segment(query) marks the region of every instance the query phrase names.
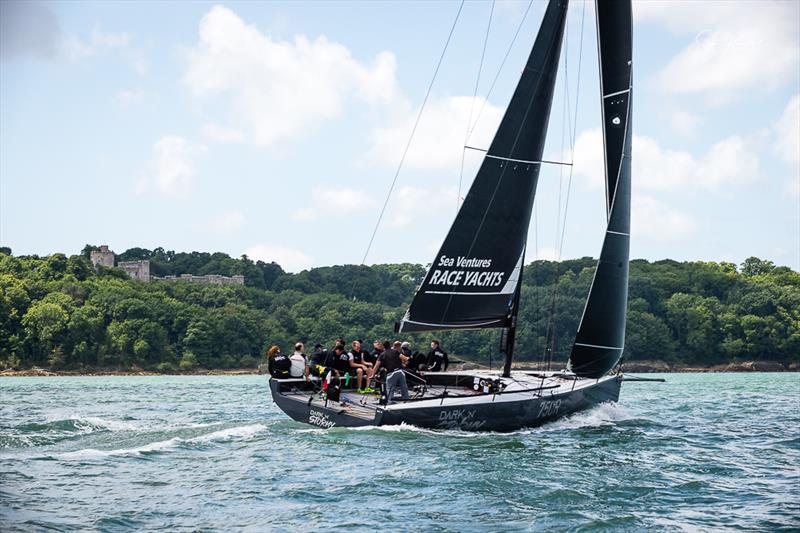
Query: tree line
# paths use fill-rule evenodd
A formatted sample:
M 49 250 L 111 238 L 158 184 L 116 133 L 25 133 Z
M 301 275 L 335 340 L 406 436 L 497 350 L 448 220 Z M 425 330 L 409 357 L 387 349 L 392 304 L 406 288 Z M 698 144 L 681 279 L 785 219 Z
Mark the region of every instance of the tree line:
M 182 281 L 145 283 L 132 280 L 117 268 L 93 267 L 87 256 L 95 247 L 88 245 L 77 255 L 13 256 L 8 248 L 0 248 L 0 368 L 50 367 L 55 369 L 140 368 L 167 371 L 200 368 L 253 367 L 263 360 L 264 349 L 274 343 L 287 350 L 298 340 L 329 345 L 336 338 L 372 340 L 394 338 L 393 323 L 401 317 L 427 270 L 421 265 L 401 264 L 366 266 L 348 265 L 316 268 L 295 274 L 284 272 L 279 265 L 220 253 L 189 253 L 133 248 L 119 255 L 117 260 L 150 259 L 153 275 L 206 274 L 245 275 L 245 286 L 212 286 Z M 625 358 L 629 360 L 654 359 L 701 366 L 740 360 L 774 360 L 787 363 L 800 361 L 800 273 L 758 258 L 749 258 L 739 266 L 729 263 L 633 260 L 631 269 Z M 515 359 L 566 362 L 593 275 L 596 261 L 589 257 L 559 262 L 537 261 L 525 266 Z M 498 362 L 499 330 L 434 333 L 450 353 L 479 363 Z M 432 334 L 403 335 L 420 349 L 428 343 Z

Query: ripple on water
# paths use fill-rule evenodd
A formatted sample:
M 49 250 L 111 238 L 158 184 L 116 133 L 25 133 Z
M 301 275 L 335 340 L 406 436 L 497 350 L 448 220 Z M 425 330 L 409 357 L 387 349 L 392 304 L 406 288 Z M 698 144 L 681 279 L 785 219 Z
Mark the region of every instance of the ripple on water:
M 2 379 L 3 394 L 21 400 L 6 403 L 0 413 L 0 499 L 0 520 L 8 530 L 120 530 L 221 531 L 243 528 L 253 530 L 306 530 L 310 527 L 363 530 L 392 529 L 435 531 L 531 531 L 788 530 L 800 528 L 800 440 L 797 417 L 789 412 L 800 400 L 800 387 L 794 375 L 716 376 L 672 375 L 666 384 L 625 384 L 620 405 L 607 404 L 537 428 L 508 433 L 488 434 L 427 430 L 409 426 L 321 430 L 291 421 L 272 403 L 263 377 L 51 378 L 39 381 Z

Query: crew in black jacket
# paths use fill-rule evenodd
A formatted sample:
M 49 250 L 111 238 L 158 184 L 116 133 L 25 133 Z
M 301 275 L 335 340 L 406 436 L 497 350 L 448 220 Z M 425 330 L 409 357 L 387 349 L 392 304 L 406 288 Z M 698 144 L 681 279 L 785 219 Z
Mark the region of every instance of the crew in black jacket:
M 268 352 L 268 371 L 273 377 L 280 378 L 290 378 L 289 372 L 291 365 L 289 357 L 281 353 L 278 346 L 272 346 Z
M 316 344 L 314 352 L 311 357 L 311 364 L 310 362 L 311 373 L 316 376 L 320 377 L 324 376 L 326 370 L 333 366 L 332 352 L 328 352 L 320 343 Z
M 446 371 L 449 365 L 448 356 L 446 352 L 440 348 L 439 341 L 437 340 L 431 340 L 431 349 L 427 355 L 427 364 L 428 370 L 433 372 Z

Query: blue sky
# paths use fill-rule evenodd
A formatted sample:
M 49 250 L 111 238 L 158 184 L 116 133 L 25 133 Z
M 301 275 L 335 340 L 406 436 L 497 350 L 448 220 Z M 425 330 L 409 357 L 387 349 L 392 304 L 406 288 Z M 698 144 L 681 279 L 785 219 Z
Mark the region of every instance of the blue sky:
M 106 243 L 119 252 L 133 246 L 223 252 L 276 261 L 292 272 L 312 266 L 360 262 L 459 4 L 455 2 L 136 2 L 1 2 L 0 11 L 0 244 L 19 254 L 77 253 L 85 243 Z M 632 258 L 741 262 L 751 254 L 800 269 L 800 2 L 662 2 L 634 3 L 634 179 Z M 465 4 L 367 263 L 431 261 L 456 212 L 463 144 L 472 115 L 470 145 L 487 147 L 533 41 L 546 4 L 535 0 L 487 102 L 485 98 L 529 2 L 470 2 Z M 575 161 L 571 178 L 567 167 L 547 167 L 542 172 L 527 258 L 597 256 L 604 226 L 599 98 L 593 3 L 572 2 L 546 151 L 549 158 Z M 474 176 L 480 154 L 466 152 L 461 196 Z M 473 97 L 486 28 L 490 28 L 477 94 Z M 574 151 L 565 109 L 577 114 Z M 558 235 L 569 190 L 563 249 Z

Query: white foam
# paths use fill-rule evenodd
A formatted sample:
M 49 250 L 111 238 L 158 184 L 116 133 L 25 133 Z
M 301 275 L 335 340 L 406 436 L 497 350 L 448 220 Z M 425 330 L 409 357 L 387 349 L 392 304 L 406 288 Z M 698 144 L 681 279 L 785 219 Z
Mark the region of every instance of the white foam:
M 188 439 L 187 442 L 199 443 L 206 442 L 231 440 L 235 439 L 242 440 L 246 440 L 251 438 L 266 429 L 266 426 L 262 424 L 253 424 L 251 425 L 234 427 L 213 432 L 212 433 Z
M 61 459 L 74 460 L 92 459 L 116 456 L 131 455 L 165 450 L 176 447 L 182 440 L 177 437 L 168 440 L 149 443 L 139 447 L 110 450 L 100 450 L 91 448 L 58 454 L 57 457 Z
M 139 425 L 131 421 L 110 420 L 95 416 L 87 416 L 80 414 L 66 413 L 63 411 L 55 411 L 46 416 L 45 421 L 47 424 L 66 422 L 72 422 L 79 431 L 89 433 L 100 430 L 117 431 L 133 431 L 141 429 Z
M 546 431 L 558 431 L 568 429 L 576 429 L 588 427 L 596 427 L 612 425 L 616 422 L 631 419 L 632 415 L 628 410 L 618 404 L 608 402 L 600 404 L 589 409 L 555 421 L 542 426 L 539 430 Z
M 233 427 L 186 439 L 178 437 L 146 444 L 138 447 L 109 450 L 100 450 L 91 448 L 58 454 L 56 458 L 68 460 L 78 460 L 93 459 L 116 456 L 133 455 L 152 452 L 169 450 L 176 447 L 182 443 L 201 443 L 232 440 L 244 440 L 249 439 L 267 428 L 262 424 L 252 424 L 252 425 Z
M 130 421 L 105 420 L 99 417 L 88 417 L 70 418 L 75 422 L 76 426 L 82 429 L 86 428 L 90 432 L 97 428 L 112 431 L 132 431 L 139 430 L 140 426 Z

